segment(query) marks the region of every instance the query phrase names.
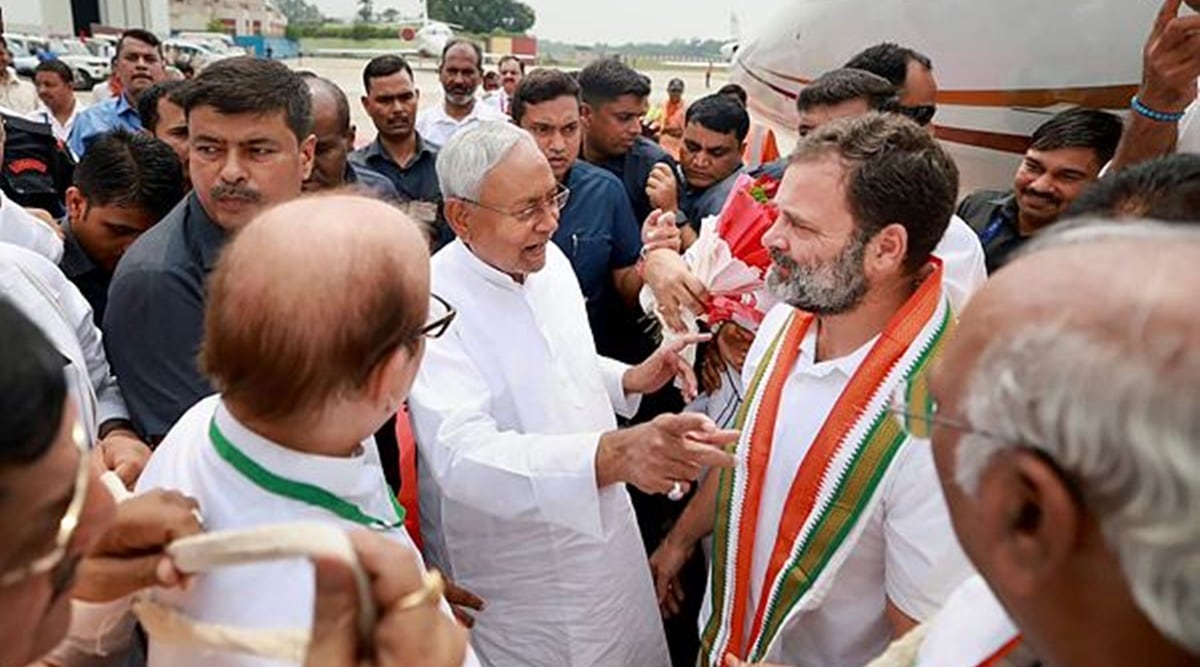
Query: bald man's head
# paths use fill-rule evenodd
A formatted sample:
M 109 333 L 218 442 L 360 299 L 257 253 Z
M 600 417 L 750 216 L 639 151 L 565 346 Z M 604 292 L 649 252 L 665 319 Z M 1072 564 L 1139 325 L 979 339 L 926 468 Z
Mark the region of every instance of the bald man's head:
M 373 199 L 338 194 L 299 199 L 268 210 L 236 236 L 223 253 L 210 280 L 201 365 L 225 397 L 265 420 L 318 411 L 331 400 L 353 400 L 377 372 L 401 352 L 412 358 L 413 373 L 421 348 L 418 333 L 430 310 L 428 246 L 417 224 L 395 208 Z
M 329 79 L 309 75 L 305 80 L 312 97 L 313 133 L 316 137 L 313 171 L 304 183 L 304 192 L 315 192 L 339 188 L 345 184 L 345 176 L 349 154 L 354 148 L 356 128 L 352 125 L 348 101 L 343 91 Z
M 1161 637 L 1124 638 L 1140 646 L 1173 644 L 1200 652 L 1200 608 L 1195 602 L 1194 554 L 1200 547 L 1200 529 L 1190 509 L 1200 505 L 1200 383 L 1200 309 L 1195 308 L 1193 287 L 1200 279 L 1200 230 L 1141 221 L 1080 226 L 1044 239 L 994 276 L 972 299 L 929 382 L 936 409 L 933 433 L 934 457 L 960 544 L 1045 661 L 1071 665 L 1063 658 L 1091 640 L 1100 617 L 1125 626 L 1152 627 Z

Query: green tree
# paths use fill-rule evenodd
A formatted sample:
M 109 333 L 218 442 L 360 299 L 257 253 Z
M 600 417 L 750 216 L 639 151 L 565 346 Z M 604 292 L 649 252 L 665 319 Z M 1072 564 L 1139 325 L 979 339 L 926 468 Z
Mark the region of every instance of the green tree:
M 323 22 L 324 18 L 318 8 L 305 0 L 276 0 L 275 4 L 283 14 L 287 17 L 289 25 L 308 24 L 319 24 Z
M 490 33 L 497 31 L 512 33 L 522 33 L 532 28 L 536 20 L 536 14 L 532 7 L 519 0 L 429 0 L 428 5 L 429 16 L 434 19 L 462 26 L 465 31 L 476 33 Z
M 363 23 L 371 23 L 374 18 L 374 7 L 373 0 L 358 0 L 357 21 Z
M 227 26 L 218 19 L 211 19 L 206 25 L 206 31 L 211 32 L 224 33 L 228 32 Z
M 399 11 L 393 7 L 389 7 L 381 12 L 379 16 L 382 21 L 390 24 L 394 24 L 398 22 L 400 17 Z

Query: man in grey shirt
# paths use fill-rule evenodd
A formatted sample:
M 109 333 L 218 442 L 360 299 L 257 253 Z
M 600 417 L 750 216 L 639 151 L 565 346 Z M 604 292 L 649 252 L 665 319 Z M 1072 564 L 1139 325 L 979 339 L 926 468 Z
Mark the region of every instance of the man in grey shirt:
M 190 85 L 180 101 L 187 113 L 191 142 L 188 160 L 194 191 L 125 253 L 114 274 L 104 326 L 109 357 L 121 382 L 134 425 L 142 436 L 153 442 L 161 438 L 184 411 L 213 390 L 197 366 L 196 357 L 203 335 L 205 301 L 204 280 L 215 264 L 228 235 L 247 224 L 267 207 L 297 197 L 313 166 L 315 138 L 312 134 L 311 96 L 305 82 L 285 65 L 272 61 L 236 57 L 209 66 Z

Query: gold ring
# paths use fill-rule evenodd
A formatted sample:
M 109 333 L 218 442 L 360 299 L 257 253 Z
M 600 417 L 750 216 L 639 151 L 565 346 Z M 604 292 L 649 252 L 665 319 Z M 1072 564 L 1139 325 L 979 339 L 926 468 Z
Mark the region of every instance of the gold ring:
M 426 572 L 423 577 L 422 588 L 408 594 L 401 599 L 395 608 L 397 612 L 407 611 L 428 604 L 437 604 L 442 597 L 445 587 L 445 582 L 439 571 L 433 570 Z

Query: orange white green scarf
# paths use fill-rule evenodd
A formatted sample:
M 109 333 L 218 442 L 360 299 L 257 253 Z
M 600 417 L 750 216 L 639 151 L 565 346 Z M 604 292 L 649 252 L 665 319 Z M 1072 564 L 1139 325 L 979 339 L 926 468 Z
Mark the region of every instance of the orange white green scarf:
M 911 437 L 928 437 L 888 411 L 894 391 L 903 388 L 907 406 L 923 406 L 929 401 L 924 372 L 940 352 L 954 318 L 942 288 L 942 267 L 935 259 L 936 269 L 886 326 L 826 418 L 793 479 L 771 555 L 757 609 L 749 609 L 750 572 L 756 540 L 772 538 L 755 534 L 783 386 L 798 358 L 800 346 L 814 317 L 795 310 L 771 343 L 752 380 L 738 422 L 742 435 L 736 450 L 737 467 L 721 472 L 710 583 L 711 614 L 702 625 L 700 665 L 707 667 L 721 666 L 726 653 L 754 663 L 765 659 L 782 628 L 798 613 L 818 607 L 856 542 L 880 494 L 878 490 L 895 457 Z

